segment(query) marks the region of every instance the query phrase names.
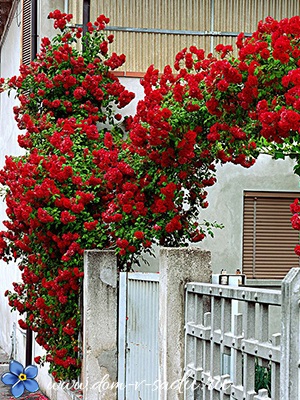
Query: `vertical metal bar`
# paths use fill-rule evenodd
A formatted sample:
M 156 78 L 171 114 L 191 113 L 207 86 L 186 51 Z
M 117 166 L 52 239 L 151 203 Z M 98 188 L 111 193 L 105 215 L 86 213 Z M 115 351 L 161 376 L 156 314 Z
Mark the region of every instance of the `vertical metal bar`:
M 287 400 L 300 400 L 300 370 L 299 366 L 300 352 L 299 348 L 300 334 L 299 294 L 300 278 L 300 268 L 292 268 L 285 277 L 282 283 L 282 291 L 281 324 L 282 329 L 281 344 L 281 355 L 280 376 L 281 398 Z
M 212 338 L 211 347 L 211 364 L 210 368 L 212 379 L 217 376 L 221 376 L 221 348 L 219 344 L 214 342 L 214 332 L 221 330 L 221 298 L 216 296 L 217 297 L 212 297 L 212 302 L 211 306 L 212 312 L 212 329 L 211 334 Z M 212 386 L 210 396 L 210 400 L 218 399 L 216 396 L 218 395 Z
M 257 320 L 258 326 L 261 329 L 258 329 L 258 340 L 261 342 L 267 342 L 269 339 L 269 306 L 265 304 L 259 304 L 259 311 Z
M 37 37 L 38 39 L 37 30 L 37 0 L 31 0 L 31 61 L 32 61 L 36 58 L 37 52 Z
M 232 331 L 231 330 L 231 318 L 232 304 L 232 300 L 230 299 L 221 298 L 221 330 L 223 333 Z
M 32 363 L 32 347 L 33 337 L 32 330 L 29 328 L 27 328 L 26 333 L 26 353 L 25 362 L 26 366 L 31 365 Z
M 87 31 L 87 24 L 90 20 L 90 0 L 83 0 L 83 33 L 84 35 Z
M 214 9 L 215 5 L 214 0 L 211 0 L 211 27 L 210 25 L 211 32 L 214 32 L 214 17 L 215 19 Z M 210 52 L 213 53 L 214 49 L 214 36 L 212 35 L 210 39 Z
M 242 374 L 243 358 L 242 353 L 239 349 L 235 348 L 232 350 L 232 354 L 233 360 L 232 365 L 233 367 L 231 373 L 231 378 L 236 386 L 241 386 L 242 384 Z M 241 314 L 237 314 L 232 318 L 234 318 L 233 327 L 233 336 L 235 339 L 239 337 L 242 337 L 243 331 L 242 322 L 243 324 L 243 315 Z M 235 346 L 233 347 L 236 347 L 236 343 Z
M 68 14 L 69 12 L 69 0 L 64 0 L 64 12 Z
M 125 400 L 126 371 L 126 326 L 127 318 L 126 320 L 127 308 L 127 272 L 121 272 L 119 276 L 119 305 L 118 328 L 118 355 L 119 353 L 118 362 L 118 381 L 119 385 L 118 390 L 118 400 Z
M 194 323 L 197 324 L 203 324 L 203 313 L 204 309 L 203 304 L 203 296 L 201 295 L 196 295 L 194 296 L 195 302 L 194 307 L 195 311 L 194 316 Z
M 211 341 L 204 341 L 204 351 L 203 349 L 204 355 L 204 363 L 203 368 L 205 373 L 209 373 L 210 369 L 211 361 Z M 206 312 L 204 316 L 204 327 L 210 327 L 211 329 L 211 318 L 212 314 L 210 312 Z M 203 386 L 203 400 L 209 400 L 210 394 L 209 390 L 208 390 L 207 386 Z
M 254 386 L 255 376 L 255 357 L 251 355 L 244 354 L 243 377 L 244 393 L 244 397 L 251 392 Z M 248 302 L 250 303 L 244 302 L 245 308 L 243 325 L 244 327 L 244 335 L 245 339 L 250 339 L 255 337 L 255 302 Z
M 185 364 L 187 371 L 189 365 L 194 364 L 193 367 L 195 367 L 195 356 L 196 358 L 195 349 L 195 337 L 186 334 L 185 341 L 186 345 L 185 352 Z M 197 305 L 197 299 L 198 301 L 197 295 L 191 292 L 187 292 L 187 302 L 186 307 L 188 320 L 187 318 L 186 322 L 195 324 L 195 320 L 197 312 L 196 313 Z M 194 393 L 192 388 L 193 386 L 193 378 L 188 376 L 187 381 L 188 384 L 185 387 L 185 400 L 194 400 Z
M 280 364 L 272 361 L 271 364 L 271 397 L 274 399 L 280 398 Z M 276 334 L 272 335 L 272 345 L 275 346 L 280 346 L 280 334 Z
M 221 342 L 223 342 L 224 333 L 231 332 L 231 328 L 232 300 L 223 298 L 221 300 Z M 224 347 L 223 343 L 221 343 L 221 375 L 229 374 L 230 376 L 230 351 L 228 348 Z
M 253 208 L 254 206 L 253 213 L 253 257 L 252 266 L 253 278 L 257 277 L 256 276 L 256 222 L 257 204 L 257 197 L 254 197 L 254 201 Z

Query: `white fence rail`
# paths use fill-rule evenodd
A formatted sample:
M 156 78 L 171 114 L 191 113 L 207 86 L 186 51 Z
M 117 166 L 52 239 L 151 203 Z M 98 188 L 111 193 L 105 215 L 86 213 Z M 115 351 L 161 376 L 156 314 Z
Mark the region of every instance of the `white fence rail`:
M 283 281 L 282 291 L 243 287 L 238 288 L 221 285 L 198 283 L 188 283 L 186 289 L 186 326 L 185 340 L 186 354 L 185 361 L 186 371 L 185 400 L 192 400 L 230 400 L 258 400 L 262 399 L 283 400 L 300 400 L 299 373 L 299 345 L 300 341 L 299 330 L 300 270 L 292 269 Z M 270 371 L 271 379 L 269 390 L 272 396 L 269 397 L 267 388 L 255 391 L 255 376 L 259 368 L 262 372 L 264 367 Z M 282 308 L 281 317 L 281 332 L 271 334 L 270 321 L 273 306 Z M 233 302 L 238 302 L 238 311 L 233 313 L 232 306 Z

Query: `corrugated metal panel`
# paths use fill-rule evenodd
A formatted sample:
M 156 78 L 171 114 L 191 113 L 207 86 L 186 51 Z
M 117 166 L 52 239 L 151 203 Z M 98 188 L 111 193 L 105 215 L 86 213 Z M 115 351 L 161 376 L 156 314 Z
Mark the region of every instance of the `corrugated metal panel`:
M 91 1 L 91 20 L 94 21 L 99 14 L 104 14 L 110 18 L 110 27 L 122 27 L 172 30 L 181 31 L 189 31 L 237 33 L 242 32 L 250 33 L 255 30 L 259 21 L 270 15 L 277 19 L 300 14 L 300 0 L 270 0 L 266 1 L 258 0 L 137 0 L 109 0 Z M 183 48 L 195 45 L 206 50 L 207 53 L 212 51 L 215 46 L 220 43 L 227 44 L 234 44 L 237 39 L 225 35 L 215 36 L 200 36 L 172 34 L 113 31 L 116 42 L 112 49 L 118 53 L 124 53 L 127 57 L 126 64 L 119 70 L 135 72 L 145 72 L 149 65 L 153 64 L 161 70 L 168 64 L 172 65 L 176 54 Z M 70 10 L 75 16 L 76 23 L 82 23 L 82 1 L 70 0 Z
M 300 194 L 294 193 L 254 192 L 245 192 L 244 201 L 244 219 L 243 242 L 243 272 L 250 278 L 257 278 L 282 279 L 292 266 L 299 266 L 299 257 L 295 255 L 294 250 L 295 245 L 299 242 L 299 233 L 292 228 L 290 220 L 291 216 L 290 209 L 290 203 Z
M 168 64 L 173 65 L 177 53 L 185 47 L 195 45 L 201 48 L 210 47 L 210 38 L 206 37 L 185 36 L 177 35 L 169 35 L 153 33 L 119 32 L 109 32 L 114 34 L 116 39 L 114 44 L 111 46 L 111 50 L 120 54 L 124 53 L 126 56 L 126 64 L 121 70 L 139 72 L 145 72 L 150 65 L 153 64 L 162 71 L 164 66 Z
M 27 65 L 30 64 L 31 60 L 31 0 L 23 0 L 22 19 L 22 63 Z
M 252 33 L 257 29 L 257 25 L 260 20 L 264 20 L 267 16 L 271 16 L 276 19 L 289 18 L 296 15 L 300 15 L 300 1 L 296 0 L 270 0 L 266 1 L 258 0 L 214 0 L 214 18 L 213 25 L 215 31 L 242 32 Z M 235 45 L 236 38 L 224 37 L 218 37 L 213 39 L 215 47 L 218 43 Z
M 268 16 L 271 16 L 276 19 L 289 18 L 300 13 L 300 2 L 297 0 L 270 0 L 266 1 L 256 0 L 214 0 L 215 4 L 215 13 L 214 11 L 215 18 L 214 25 L 216 31 L 253 32 L 256 28 L 259 21 L 264 19 Z
M 77 24 L 82 24 L 83 18 L 83 0 L 69 0 L 68 5 L 68 13 L 72 14 L 73 16 L 72 23 Z M 91 2 L 94 3 L 94 1 Z
M 91 14 L 94 18 L 100 14 L 106 14 L 110 19 L 110 24 L 114 26 L 127 26 L 141 28 L 195 30 L 210 30 L 210 22 L 211 0 L 142 0 L 138 1 L 134 0 L 129 0 L 125 2 L 121 0 L 113 0 L 109 1 L 103 0 L 99 0 L 91 3 Z
M 127 308 L 126 317 L 126 349 L 125 396 L 119 392 L 120 399 L 135 400 L 154 400 L 158 399 L 159 392 L 155 388 L 155 382 L 159 380 L 158 367 L 158 324 L 159 302 L 159 275 L 148 273 L 127 273 L 126 308 Z M 124 294 L 120 293 L 120 303 L 125 303 Z M 122 286 L 124 293 L 124 284 Z
M 199 1 L 195 0 L 167 0 L 140 0 L 142 1 L 131 0 L 125 1 L 117 0 L 108 1 L 100 0 L 95 2 L 91 2 L 91 20 L 94 21 L 99 14 L 104 14 L 110 18 L 110 22 L 108 27 L 120 27 L 141 28 L 188 31 L 209 31 L 211 23 L 210 14 L 210 0 L 203 0 Z M 133 32 L 111 31 L 107 32 L 115 35 L 115 43 L 110 47 L 111 51 L 115 51 L 119 54 L 123 53 L 127 56 L 126 64 L 120 70 L 139 72 L 145 72 L 148 67 L 153 64 L 161 70 L 168 64 L 173 64 L 176 54 L 185 47 L 190 47 L 192 44 L 202 48 L 210 49 L 210 38 L 206 36 L 182 35 L 177 35 L 157 33 Z M 75 22 L 79 24 L 82 20 L 81 5 L 78 5 L 76 1 L 70 1 L 70 6 L 69 10 L 75 17 Z

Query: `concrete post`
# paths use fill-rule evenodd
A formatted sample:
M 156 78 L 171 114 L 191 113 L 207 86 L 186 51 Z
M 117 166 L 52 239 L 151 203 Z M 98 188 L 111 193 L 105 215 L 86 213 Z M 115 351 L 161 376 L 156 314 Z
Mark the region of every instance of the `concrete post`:
M 117 398 L 117 392 L 116 388 L 117 380 L 117 288 L 117 262 L 115 253 L 112 251 L 103 251 L 91 250 L 84 253 L 84 266 L 83 313 L 83 376 L 84 400 L 113 400 Z
M 280 376 L 280 398 L 286 400 L 300 400 L 300 392 L 299 381 L 300 383 L 299 362 L 300 358 L 299 351 L 299 343 L 300 333 L 299 318 L 300 284 L 300 268 L 292 268 L 288 273 L 282 282 L 281 333 L 281 353 Z
M 162 248 L 160 251 L 160 275 L 159 304 L 160 308 L 159 313 L 159 358 L 160 400 L 183 400 L 184 378 L 184 328 L 185 322 L 184 297 L 184 287 L 187 282 L 197 281 L 200 282 L 209 282 L 211 275 L 211 253 L 191 246 L 190 248 Z

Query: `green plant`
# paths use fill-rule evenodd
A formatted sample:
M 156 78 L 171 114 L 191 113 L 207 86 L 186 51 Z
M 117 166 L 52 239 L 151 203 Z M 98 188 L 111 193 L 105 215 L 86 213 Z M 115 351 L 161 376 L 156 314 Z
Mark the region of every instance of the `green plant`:
M 255 361 L 255 391 L 257 392 L 261 389 L 267 389 L 268 391 L 268 396 L 271 397 L 271 370 L 270 365 L 266 367 L 259 365 L 258 360 L 257 358 Z

